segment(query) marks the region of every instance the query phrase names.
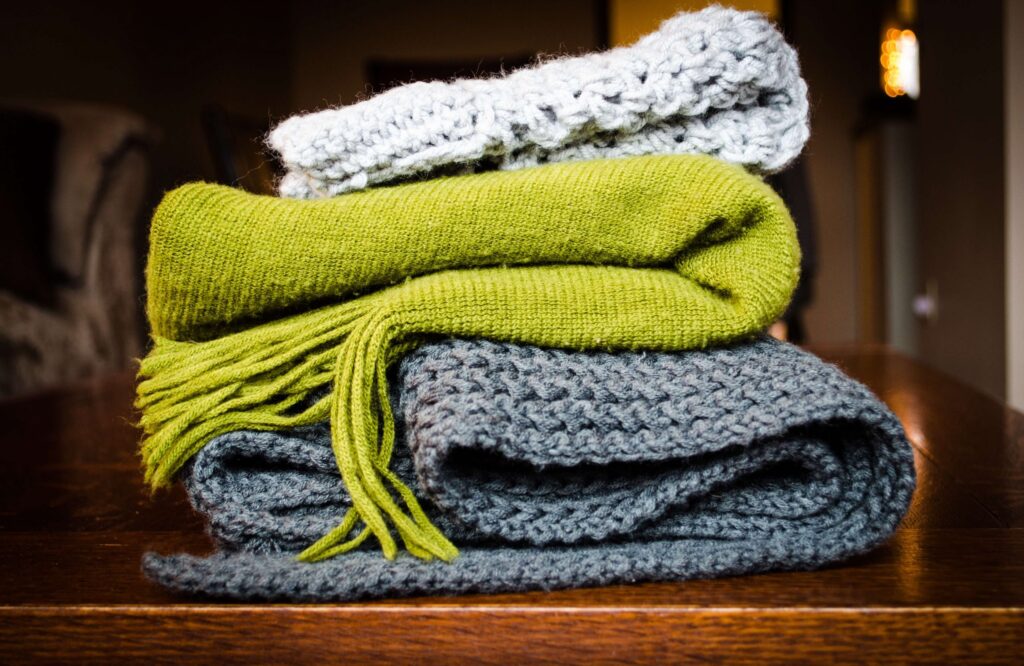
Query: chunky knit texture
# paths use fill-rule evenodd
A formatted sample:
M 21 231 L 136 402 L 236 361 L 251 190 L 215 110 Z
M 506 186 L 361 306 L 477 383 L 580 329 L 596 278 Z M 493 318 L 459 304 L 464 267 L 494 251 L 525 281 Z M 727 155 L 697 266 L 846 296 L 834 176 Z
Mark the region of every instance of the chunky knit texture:
M 539 163 L 648 154 L 707 154 L 760 171 L 778 170 L 799 154 L 809 135 L 807 88 L 801 77 L 796 54 L 770 22 L 760 14 L 715 7 L 695 13 L 681 13 L 632 46 L 586 56 L 557 59 L 495 79 L 418 83 L 398 87 L 356 105 L 294 117 L 281 123 L 269 136 L 269 145 L 279 152 L 288 170 L 280 185 L 281 195 L 299 198 L 325 197 L 396 180 L 458 170 L 517 169 Z
M 406 485 L 388 468 L 395 437 L 384 372 L 391 361 L 432 333 L 575 349 L 689 350 L 750 336 L 782 313 L 798 277 L 799 254 L 792 222 L 779 198 L 759 179 L 734 166 L 701 156 L 653 156 L 552 165 L 506 174 L 481 174 L 373 190 L 319 202 L 286 201 L 209 185 L 186 186 L 167 195 L 154 217 L 148 273 L 148 310 L 156 344 L 141 366 L 137 401 L 146 435 L 142 448 L 149 482 L 162 486 L 214 436 L 241 429 L 277 430 L 331 419 L 333 449 L 353 507 L 340 526 L 304 553 L 305 559 L 322 559 L 356 547 L 373 534 L 389 559 L 398 553 L 393 530 L 412 554 L 451 560 L 458 551 L 431 523 Z M 196 343 L 249 322 L 332 301 L 337 303 Z M 332 384 L 333 393 L 311 400 Z M 399 282 L 361 297 L 355 294 Z
M 401 424 L 395 468 L 424 501 L 431 515 L 461 547 L 461 556 L 446 567 L 403 556 L 388 565 L 363 548 L 342 559 L 310 565 L 295 561 L 291 555 L 336 522 L 350 505 L 334 465 L 325 425 L 286 433 L 235 432 L 218 438 L 197 455 L 186 480 L 192 504 L 210 519 L 211 532 L 224 550 L 210 558 L 147 556 L 145 573 L 168 588 L 240 599 L 344 600 L 401 595 L 515 591 L 818 567 L 872 548 L 890 535 L 905 512 L 915 483 L 912 454 L 898 421 L 867 389 L 811 355 L 783 343 L 765 339 L 716 350 L 678 353 L 576 353 L 489 342 L 447 341 L 423 346 L 401 361 L 394 399 Z

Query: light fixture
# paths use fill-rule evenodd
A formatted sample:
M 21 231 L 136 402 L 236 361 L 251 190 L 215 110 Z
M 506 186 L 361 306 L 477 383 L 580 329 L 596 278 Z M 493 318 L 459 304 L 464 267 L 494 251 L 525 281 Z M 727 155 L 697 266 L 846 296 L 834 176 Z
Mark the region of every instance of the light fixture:
M 886 31 L 881 47 L 880 63 L 882 67 L 882 86 L 886 95 L 890 97 L 907 96 L 917 100 L 920 90 L 918 60 L 918 40 L 913 30 L 890 27 Z

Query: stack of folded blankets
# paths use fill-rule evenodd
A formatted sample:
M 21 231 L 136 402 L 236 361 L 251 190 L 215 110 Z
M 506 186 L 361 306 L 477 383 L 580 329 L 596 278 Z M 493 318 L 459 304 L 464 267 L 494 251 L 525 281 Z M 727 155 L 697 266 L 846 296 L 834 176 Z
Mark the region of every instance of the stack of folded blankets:
M 190 184 L 168 193 L 153 218 L 147 280 L 153 347 L 141 366 L 138 393 L 147 481 L 157 488 L 181 479 L 220 548 L 211 556 L 147 554 L 143 567 L 150 579 L 175 590 L 235 599 L 338 600 L 421 594 L 521 591 L 815 568 L 864 552 L 888 538 L 907 509 L 914 484 L 912 456 L 899 422 L 866 388 L 809 354 L 762 333 L 785 309 L 798 279 L 800 256 L 794 225 L 781 199 L 759 178 L 796 158 L 808 136 L 806 91 L 794 52 L 761 15 L 714 8 L 673 18 L 631 47 L 548 62 L 496 79 L 411 84 L 348 107 L 288 119 L 268 139 L 289 168 L 277 199 L 210 184 Z

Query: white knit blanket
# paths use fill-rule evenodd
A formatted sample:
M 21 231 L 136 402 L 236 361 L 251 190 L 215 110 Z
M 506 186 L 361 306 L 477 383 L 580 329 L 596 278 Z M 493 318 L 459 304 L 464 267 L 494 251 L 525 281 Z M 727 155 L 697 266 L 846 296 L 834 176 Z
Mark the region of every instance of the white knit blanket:
M 807 88 L 800 75 L 796 53 L 763 15 L 713 6 L 697 13 L 680 13 L 631 46 L 583 56 L 555 59 L 497 78 L 408 84 L 353 105 L 292 117 L 271 131 L 268 141 L 288 168 L 279 188 L 283 196 L 299 198 L 327 197 L 379 184 L 446 173 L 494 168 L 516 169 L 548 162 L 660 153 L 704 153 L 765 173 L 780 169 L 799 154 L 809 135 Z

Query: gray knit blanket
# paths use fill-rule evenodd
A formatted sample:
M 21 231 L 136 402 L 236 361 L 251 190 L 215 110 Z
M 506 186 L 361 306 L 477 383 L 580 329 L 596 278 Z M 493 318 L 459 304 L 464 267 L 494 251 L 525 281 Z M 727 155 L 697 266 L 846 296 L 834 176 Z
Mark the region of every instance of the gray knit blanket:
M 325 110 L 285 120 L 270 133 L 267 143 L 279 154 L 288 171 L 279 186 L 282 196 L 301 198 L 327 197 L 379 184 L 446 173 L 487 169 L 515 169 L 547 162 L 649 154 L 694 153 L 707 154 L 763 172 L 779 170 L 799 154 L 809 135 L 807 88 L 800 74 L 796 53 L 762 14 L 712 7 L 699 12 L 679 14 L 633 45 L 583 56 L 552 59 L 498 78 L 407 84 L 348 107 Z
M 241 600 L 350 600 L 396 596 L 502 592 L 683 579 L 815 568 L 867 551 L 891 535 L 907 509 L 915 481 L 912 453 L 898 420 L 866 388 L 805 351 L 767 338 L 731 347 L 681 353 L 578 353 L 480 341 L 443 341 L 420 347 L 400 363 L 392 383 L 401 436 L 393 468 L 424 498 L 436 523 L 462 552 L 453 563 L 424 562 L 405 554 L 389 562 L 372 546 L 314 564 L 296 562 L 294 554 L 337 525 L 347 505 L 325 426 L 286 433 L 237 432 L 216 438 L 196 456 L 185 482 L 194 507 L 206 516 L 221 550 L 210 557 L 146 555 L 143 569 L 151 579 L 173 590 Z

